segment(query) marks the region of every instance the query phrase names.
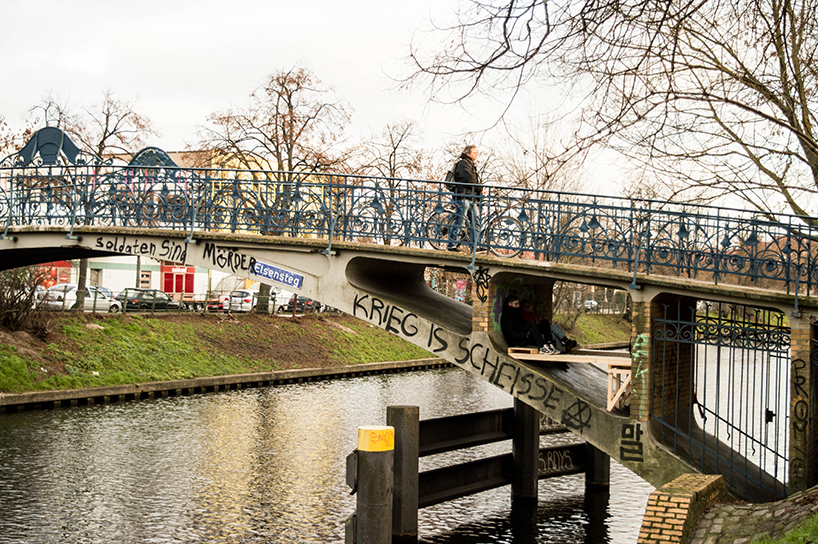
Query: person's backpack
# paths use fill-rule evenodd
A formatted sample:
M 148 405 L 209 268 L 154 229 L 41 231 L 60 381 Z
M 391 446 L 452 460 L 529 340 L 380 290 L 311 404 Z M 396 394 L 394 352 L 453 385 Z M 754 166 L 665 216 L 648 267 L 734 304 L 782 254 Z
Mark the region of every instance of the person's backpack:
M 444 184 L 447 189 L 452 192 L 457 191 L 459 186 L 455 182 L 455 170 L 457 163 L 456 161 L 446 173 L 444 180 Z

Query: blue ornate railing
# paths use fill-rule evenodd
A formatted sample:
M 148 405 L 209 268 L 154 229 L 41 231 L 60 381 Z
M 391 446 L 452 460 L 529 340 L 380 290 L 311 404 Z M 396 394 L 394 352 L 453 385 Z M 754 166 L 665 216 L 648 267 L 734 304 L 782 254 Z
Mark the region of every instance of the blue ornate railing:
M 11 225 L 93 225 L 172 229 L 186 231 L 193 240 L 197 232 L 216 231 L 327 239 L 328 250 L 336 240 L 415 247 L 444 247 L 447 239 L 446 223 L 451 216 L 451 195 L 440 182 L 324 173 L 182 168 L 161 157 L 165 153 L 154 148 L 137 156 L 154 158 L 120 166 L 78 150 L 66 153 L 66 137 L 57 129 L 42 129 L 22 151 L 0 162 L 0 222 L 6 236 Z M 483 191 L 484 241 L 491 251 L 502 255 L 613 268 L 694 279 L 756 286 L 804 295 L 814 293 L 818 279 L 818 232 L 800 217 L 779 214 L 774 220 L 741 210 L 665 202 L 532 190 L 488 185 Z

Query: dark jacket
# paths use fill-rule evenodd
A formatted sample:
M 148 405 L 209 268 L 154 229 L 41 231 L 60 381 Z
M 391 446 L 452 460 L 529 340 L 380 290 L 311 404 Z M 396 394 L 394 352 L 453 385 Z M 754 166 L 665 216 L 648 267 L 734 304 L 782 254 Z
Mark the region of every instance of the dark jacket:
M 473 161 L 467 154 L 462 154 L 455 166 L 454 175 L 454 180 L 457 184 L 461 184 L 455 192 L 456 197 L 475 199 L 472 197 L 481 195 L 482 189 L 477 170 Z
M 505 303 L 502 312 L 500 319 L 501 330 L 508 346 L 512 347 L 519 346 L 524 346 L 529 343 L 528 336 L 529 325 L 523 317 L 521 309 L 512 307 Z

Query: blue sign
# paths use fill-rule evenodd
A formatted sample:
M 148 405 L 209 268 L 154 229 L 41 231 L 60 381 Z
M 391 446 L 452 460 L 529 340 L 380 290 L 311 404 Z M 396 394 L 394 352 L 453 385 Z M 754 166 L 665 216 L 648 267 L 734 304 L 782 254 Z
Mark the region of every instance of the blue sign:
M 250 267 L 252 272 L 258 276 L 270 279 L 288 286 L 298 288 L 302 288 L 304 279 L 303 275 L 297 274 L 253 259 Z

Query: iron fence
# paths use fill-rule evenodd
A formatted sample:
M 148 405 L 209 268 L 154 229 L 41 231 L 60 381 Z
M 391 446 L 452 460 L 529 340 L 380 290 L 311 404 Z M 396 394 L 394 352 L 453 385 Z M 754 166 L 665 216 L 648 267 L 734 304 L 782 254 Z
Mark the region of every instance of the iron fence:
M 702 473 L 721 473 L 737 496 L 763 501 L 783 498 L 787 496 L 790 382 L 790 331 L 781 312 L 740 305 L 699 301 L 698 307 L 690 307 L 681 302 L 666 305 L 652 327 L 652 378 L 651 417 L 660 427 L 660 437 L 676 454 L 688 458 Z
M 89 155 L 72 163 L 32 158 L 16 154 L 0 162 L 0 222 L 7 237 L 12 226 L 39 225 L 89 225 L 171 229 L 187 232 L 189 241 L 199 232 L 212 231 L 323 239 L 330 250 L 336 240 L 434 249 L 446 244 L 448 236 L 444 218 L 451 215 L 451 195 L 440 182 L 327 173 L 185 168 L 160 164 L 116 165 Z M 771 218 L 736 209 L 485 185 L 481 202 L 485 245 L 496 254 L 551 261 L 618 268 L 635 273 L 673 275 L 720 283 L 738 283 L 802 294 L 814 294 L 818 277 L 818 234 L 802 216 L 781 215 Z

